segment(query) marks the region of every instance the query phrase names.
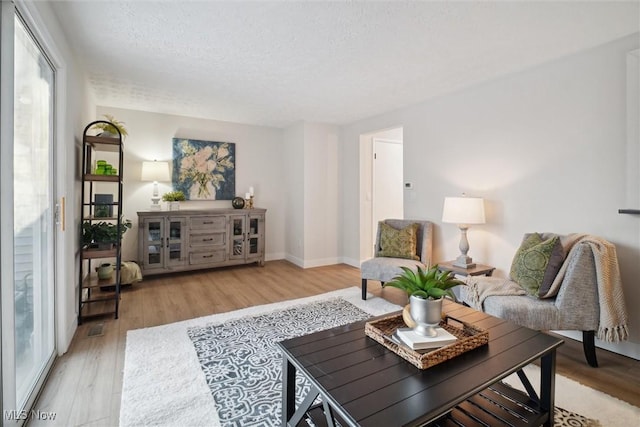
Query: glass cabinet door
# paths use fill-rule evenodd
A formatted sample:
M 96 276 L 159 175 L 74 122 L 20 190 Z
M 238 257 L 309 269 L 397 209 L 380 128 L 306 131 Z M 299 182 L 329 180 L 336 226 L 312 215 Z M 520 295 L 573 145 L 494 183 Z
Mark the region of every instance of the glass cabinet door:
M 164 253 L 163 249 L 164 238 L 164 222 L 163 218 L 153 219 L 148 218 L 144 220 L 144 225 L 145 229 L 144 236 L 144 261 L 143 259 L 144 269 L 163 268 L 163 257 Z
M 186 218 L 172 218 L 167 220 L 166 226 L 167 230 L 165 238 L 166 238 L 166 246 L 167 252 L 166 267 L 184 265 L 186 260 L 185 253 L 185 240 Z
M 231 237 L 230 242 L 231 246 L 231 250 L 229 256 L 230 259 L 245 259 L 245 216 L 230 216 Z
M 257 258 L 261 257 L 264 249 L 263 235 L 264 220 L 264 216 L 260 215 L 249 215 L 248 237 L 247 254 L 247 258 Z
M 259 226 L 259 218 L 255 217 L 249 217 L 249 246 L 248 250 L 250 254 L 254 255 L 258 253 L 259 249 L 259 240 L 258 236 Z

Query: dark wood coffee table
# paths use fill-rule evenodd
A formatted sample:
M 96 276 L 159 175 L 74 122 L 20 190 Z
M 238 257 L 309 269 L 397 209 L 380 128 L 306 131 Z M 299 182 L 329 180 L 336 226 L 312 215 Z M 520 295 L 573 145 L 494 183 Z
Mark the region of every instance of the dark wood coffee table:
M 489 331 L 489 343 L 425 370 L 418 369 L 364 334 L 364 321 L 284 341 L 278 344 L 283 352 L 283 425 L 294 426 L 307 415 L 315 417 L 314 422 L 332 426 L 337 419 L 342 425 L 357 426 L 454 425 L 452 418 L 464 425 L 482 425 L 476 420 L 481 420 L 488 425 L 553 426 L 556 348 L 564 342 L 550 335 L 519 326 L 511 322 L 447 301 L 443 309 L 450 316 L 473 324 Z M 521 369 L 537 359 L 541 360 L 540 394 L 539 398 Z M 311 390 L 297 409 L 295 403 L 295 377 L 297 371 L 311 382 Z M 503 385 L 500 380 L 514 372 L 518 374 L 528 392 L 522 393 Z M 319 406 L 313 404 L 318 395 L 323 403 Z

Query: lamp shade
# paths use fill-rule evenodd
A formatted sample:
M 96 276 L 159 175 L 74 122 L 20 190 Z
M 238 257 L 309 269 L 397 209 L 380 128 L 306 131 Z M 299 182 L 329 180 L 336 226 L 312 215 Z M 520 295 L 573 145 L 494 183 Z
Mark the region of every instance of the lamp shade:
M 168 162 L 160 161 L 142 161 L 141 181 L 150 181 L 163 182 L 170 181 L 169 166 Z
M 443 212 L 442 221 L 446 223 L 467 224 L 481 224 L 485 223 L 484 199 L 480 198 L 468 197 L 445 197 Z

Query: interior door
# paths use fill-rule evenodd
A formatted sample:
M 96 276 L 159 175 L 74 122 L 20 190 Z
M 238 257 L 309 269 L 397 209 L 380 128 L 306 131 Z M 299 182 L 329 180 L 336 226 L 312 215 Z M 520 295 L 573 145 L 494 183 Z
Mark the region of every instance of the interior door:
M 401 141 L 395 141 L 373 138 L 373 180 L 372 191 L 373 195 L 372 200 L 372 239 L 373 245 L 375 245 L 377 229 L 377 225 L 380 220 L 391 218 L 403 219 L 404 215 L 403 202 L 404 204 L 403 179 L 403 146 Z
M 2 255 L 1 259 L 2 283 L 2 410 L 4 425 L 20 425 L 31 416 L 28 411 L 52 363 L 55 353 L 54 280 L 55 276 L 54 243 L 54 220 L 55 208 L 53 178 L 54 68 L 11 3 L 2 2 L 2 74 L 0 89 L 2 93 L 2 123 L 1 188 L 3 203 L 0 219 L 2 234 Z

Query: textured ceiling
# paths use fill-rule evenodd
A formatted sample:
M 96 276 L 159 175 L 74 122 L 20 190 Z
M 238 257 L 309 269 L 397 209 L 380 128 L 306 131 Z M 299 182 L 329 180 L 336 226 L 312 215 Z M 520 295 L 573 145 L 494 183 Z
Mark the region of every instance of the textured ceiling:
M 640 30 L 640 2 L 555 2 L 551 1 L 471 2 L 333 2 L 105 1 L 51 1 L 78 59 L 84 66 L 99 105 L 271 126 L 286 127 L 299 120 L 343 124 L 412 104 L 620 38 Z

